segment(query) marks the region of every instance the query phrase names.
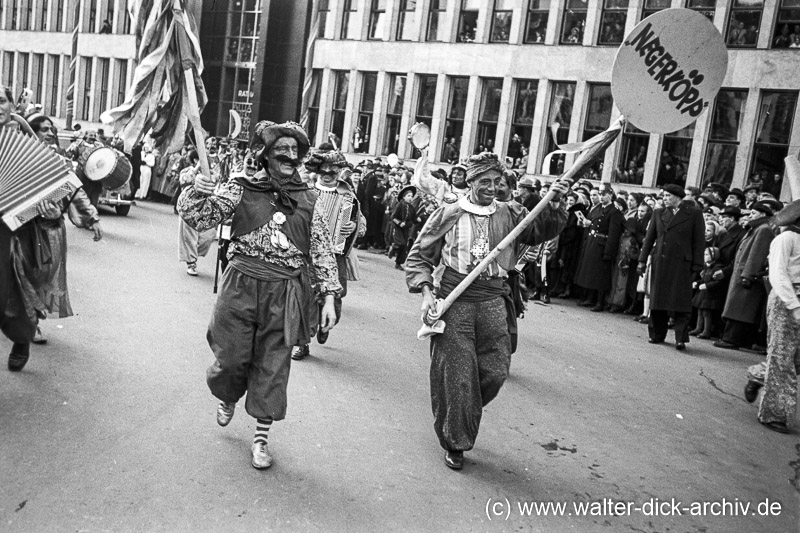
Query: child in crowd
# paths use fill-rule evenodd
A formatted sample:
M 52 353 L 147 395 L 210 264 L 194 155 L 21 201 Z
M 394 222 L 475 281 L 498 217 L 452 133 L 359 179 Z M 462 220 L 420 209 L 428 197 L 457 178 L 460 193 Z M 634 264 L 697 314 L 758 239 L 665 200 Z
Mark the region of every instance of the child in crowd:
M 395 268 L 401 271 L 409 248 L 409 241 L 411 234 L 412 228 L 418 221 L 416 210 L 412 204 L 413 199 L 416 193 L 416 188 L 410 185 L 403 188 L 398 195 L 399 201 L 392 214 L 392 222 L 394 226 L 393 242 L 397 252 Z
M 719 247 L 706 247 L 704 254 L 704 266 L 693 286 L 697 291 L 691 304 L 697 309 L 697 324 L 694 330 L 689 333 L 701 339 L 709 339 L 714 326 L 714 316 L 723 308 L 726 296 L 726 286 L 723 280 L 715 280 L 713 276 L 716 271 L 722 270 L 722 266 L 719 260 Z

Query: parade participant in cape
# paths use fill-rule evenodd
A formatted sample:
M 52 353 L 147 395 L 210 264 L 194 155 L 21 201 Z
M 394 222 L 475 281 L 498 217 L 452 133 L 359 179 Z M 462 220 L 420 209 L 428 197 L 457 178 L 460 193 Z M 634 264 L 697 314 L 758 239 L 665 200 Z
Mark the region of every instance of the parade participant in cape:
M 606 297 L 612 287 L 612 271 L 624 225 L 624 216 L 614 205 L 615 194 L 610 185 L 606 184 L 599 193 L 599 203 L 590 210 L 588 217 L 588 235 L 584 243 L 583 251 L 578 271 L 575 280 L 576 284 L 590 291 L 590 295 L 584 300 L 578 304 L 585 307 L 591 307 L 591 311 L 600 312 L 606 310 Z
M 334 295 L 341 290 L 328 227 L 314 191 L 301 181 L 297 169 L 309 148 L 308 136 L 298 123 L 259 122 L 254 130 L 264 146 L 259 158 L 262 169 L 251 178 L 239 177 L 232 179 L 215 191 L 216 184 L 208 177 L 198 173 L 193 184 L 184 190 L 178 202 L 179 213 L 186 222 L 199 231 L 205 231 L 232 217 L 231 241 L 228 252 L 229 261 L 211 320 L 207 337 L 216 359 L 207 372 L 207 382 L 212 394 L 221 400 L 216 414 L 219 425 L 226 426 L 233 416 L 237 401 L 247 392 L 245 408 L 256 421 L 256 431 L 252 448 L 252 465 L 259 469 L 268 468 L 273 462 L 266 442 L 272 422 L 285 418 L 292 347 L 310 342 L 310 332 L 318 325 L 328 331 L 335 323 Z M 316 284 L 324 304 L 320 314 L 311 283 Z
M 59 201 L 43 200 L 37 206 L 38 215 L 13 232 L 4 224 L 0 222 L 0 329 L 13 343 L 8 360 L 8 368 L 12 371 L 21 371 L 29 360 L 31 342 L 46 342 L 38 331 L 39 321 L 49 316 L 64 318 L 72 315 L 66 276 L 66 230 L 62 216 L 70 207 L 70 196 Z M 70 218 L 77 225 L 94 231 L 96 241 L 102 237 L 96 210 L 91 206 L 86 195 L 79 192 L 75 197 Z M 10 89 L 0 86 L 0 128 L 20 129 L 20 123 L 13 119 L 11 114 L 12 96 Z M 43 143 L 50 143 L 52 131 L 45 126 L 53 123 L 45 116 L 33 117 L 34 126 L 30 128 Z
M 800 200 L 796 200 L 775 216 L 775 225 L 782 228 L 782 232 L 770 243 L 769 260 L 769 280 L 772 287 L 767 304 L 767 322 L 769 331 L 767 368 L 763 394 L 758 413 L 758 420 L 768 428 L 781 433 L 789 433 L 788 424 L 795 419 L 797 396 L 797 373 L 800 366 Z
M 725 321 L 725 326 L 721 340 L 714 342 L 714 346 L 727 349 L 737 349 L 742 346 L 749 347 L 755 342 L 767 297 L 767 293 L 762 280 L 766 272 L 767 256 L 775 233 L 768 223 L 774 212 L 767 202 L 756 202 L 751 208 L 747 224 L 748 228 L 738 247 L 733 264 L 725 305 L 722 316 Z
M 652 251 L 652 265 L 650 279 L 650 315 L 648 326 L 650 344 L 664 343 L 668 330 L 669 314 L 674 314 L 676 350 L 685 350 L 685 343 L 689 341 L 689 325 L 692 309 L 692 285 L 695 274 L 701 271 L 704 265 L 705 229 L 702 212 L 691 204 L 683 201 L 685 190 L 680 185 L 668 184 L 663 187 L 664 208 L 656 209 L 649 224 L 639 257 L 637 272 L 641 275 L 645 272 L 647 261 Z
M 337 325 L 342 315 L 342 300 L 347 294 L 347 262 L 357 238 L 363 236 L 366 231 L 366 221 L 360 210 L 360 206 L 355 193 L 348 180 L 351 167 L 341 152 L 335 150 L 329 145 L 328 151 L 319 151 L 311 155 L 305 163 L 306 169 L 316 177 L 314 189 L 318 195 L 317 204 L 324 212 L 324 216 L 332 236 L 338 220 L 342 217 L 347 203 L 352 202 L 349 218 L 340 228 L 340 244 L 333 243 L 338 275 L 342 290 L 334 296 L 334 305 Z M 310 355 L 310 347 L 307 343 L 293 348 L 292 359 L 301 360 Z M 324 345 L 330 332 L 319 327 L 316 332 L 317 343 Z
M 214 227 L 201 231 L 195 229 L 181 218 L 179 218 L 179 261 L 186 263 L 186 273 L 190 276 L 198 276 L 197 263 L 199 257 L 205 257 L 216 237 L 216 228 Z M 191 165 L 180 172 L 179 183 L 182 191 L 194 183 L 196 176 L 200 169 L 198 153 L 193 149 L 187 156 Z M 219 176 L 218 167 L 210 165 L 213 181 L 219 183 Z
M 478 433 L 483 408 L 497 395 L 508 375 L 512 348 L 512 336 L 516 331 L 514 308 L 505 280 L 507 273 L 514 268 L 521 244 L 535 245 L 554 237 L 563 229 L 567 217 L 566 210 L 548 207 L 521 235 L 514 246 L 505 249 L 440 318 L 447 323 L 443 333 L 434 336 L 431 341 L 431 395 L 435 430 L 441 445 L 445 450 L 445 464 L 456 470 L 463 467 L 463 452 L 472 449 Z M 410 292 L 423 294 L 422 312 L 425 321 L 430 324 L 436 305 L 433 293 L 433 270 L 441 263 L 444 267 L 438 298 L 445 298 L 526 215 L 526 211 L 515 204 L 496 202 L 495 194 L 505 168 L 494 153 L 484 153 L 469 158 L 466 180 L 471 192 L 455 203 L 443 205 L 431 215 L 414 244 L 406 261 L 406 279 Z M 552 187 L 562 195 L 569 190 L 566 182 L 557 181 Z
M 412 204 L 416 191 L 416 187 L 409 185 L 400 190 L 398 194 L 398 203 L 391 215 L 391 220 L 394 226 L 393 239 L 393 244 L 397 250 L 397 254 L 395 262 L 395 268 L 401 271 L 408 252 L 410 235 L 414 225 L 417 221 L 417 214 L 416 210 Z

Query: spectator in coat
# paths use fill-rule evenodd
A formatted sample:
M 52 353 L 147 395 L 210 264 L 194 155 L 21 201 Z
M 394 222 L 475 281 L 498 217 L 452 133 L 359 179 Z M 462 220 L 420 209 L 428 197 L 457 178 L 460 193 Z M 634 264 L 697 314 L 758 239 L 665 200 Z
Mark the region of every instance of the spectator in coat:
M 673 184 L 663 186 L 664 207 L 655 210 L 642 246 L 637 270 L 641 275 L 645 270 L 648 256 L 652 255 L 650 295 L 649 342 L 654 345 L 664 342 L 668 331 L 669 313 L 674 314 L 676 350 L 684 350 L 689 339 L 689 324 L 692 308 L 692 285 L 695 273 L 700 272 L 703 266 L 705 242 L 704 233 L 705 227 L 701 211 L 683 200 L 686 191 L 681 187 Z
M 767 220 L 775 213 L 767 202 L 757 202 L 752 206 L 748 224 L 748 230 L 741 242 L 735 257 L 723 315 L 725 327 L 722 337 L 714 346 L 729 349 L 737 349 L 742 346 L 748 347 L 753 344 L 761 321 L 767 295 L 764 285 L 761 281 L 766 271 L 767 259 L 770 244 L 776 235 Z
M 588 235 L 584 243 L 583 251 L 575 282 L 580 286 L 590 291 L 590 295 L 578 305 L 590 307 L 592 312 L 602 312 L 605 308 L 605 299 L 612 286 L 612 270 L 624 224 L 624 216 L 614 204 L 615 194 L 610 185 L 606 185 L 600 192 L 600 202 L 590 210 L 588 218 Z

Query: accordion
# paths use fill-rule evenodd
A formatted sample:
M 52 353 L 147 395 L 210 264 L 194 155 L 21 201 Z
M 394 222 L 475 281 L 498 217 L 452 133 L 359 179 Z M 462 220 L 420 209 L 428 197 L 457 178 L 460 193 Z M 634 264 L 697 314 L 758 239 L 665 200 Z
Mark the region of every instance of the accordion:
M 71 197 L 82 184 L 61 157 L 35 138 L 27 136 L 9 128 L 0 128 L 0 219 L 13 231 L 38 215 L 37 204 L 46 200 L 59 201 L 66 197 Z
M 333 246 L 333 250 L 335 254 L 343 254 L 346 242 L 348 236 L 342 235 L 341 230 L 344 225 L 350 221 L 353 213 L 354 203 L 352 195 L 346 194 L 340 194 L 333 190 L 325 190 L 318 187 L 317 192 L 319 196 L 317 202 L 321 203 L 329 229 Z

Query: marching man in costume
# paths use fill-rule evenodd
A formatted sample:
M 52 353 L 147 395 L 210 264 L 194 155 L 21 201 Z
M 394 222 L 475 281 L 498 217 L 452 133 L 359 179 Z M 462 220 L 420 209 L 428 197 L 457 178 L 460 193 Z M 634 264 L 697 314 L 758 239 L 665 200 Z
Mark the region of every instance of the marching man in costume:
M 340 151 L 316 152 L 305 162 L 305 168 L 317 176 L 315 187 L 318 197 L 317 204 L 324 213 L 333 242 L 333 246 L 338 270 L 339 281 L 343 290 L 333 297 L 336 314 L 336 324 L 341 319 L 342 299 L 347 295 L 347 282 L 346 267 L 347 257 L 351 252 L 356 239 L 363 236 L 366 231 L 366 220 L 360 211 L 360 206 L 352 187 L 347 180 L 352 169 Z M 293 360 L 301 360 L 310 354 L 309 343 L 294 348 L 292 355 Z M 327 340 L 329 331 L 318 328 L 316 336 L 318 342 L 323 345 Z
M 228 251 L 229 262 L 206 336 L 217 361 L 207 370 L 207 382 L 212 394 L 221 400 L 216 414 L 219 425 L 226 426 L 232 418 L 237 401 L 247 392 L 245 410 L 257 420 L 252 452 L 252 465 L 258 469 L 268 468 L 273 462 L 266 443 L 271 422 L 285 418 L 292 346 L 309 343 L 309 333 L 318 324 L 326 332 L 336 323 L 334 297 L 341 289 L 327 223 L 317 201 L 317 194 L 301 181 L 297 169 L 309 148 L 308 136 L 299 124 L 260 122 L 254 130 L 265 146 L 259 157 L 262 169 L 252 177 L 238 176 L 215 190 L 215 182 L 198 173 L 193 184 L 184 189 L 178 203 L 179 212 L 184 221 L 199 231 L 204 231 L 232 217 L 231 240 Z M 311 284 L 315 283 L 324 302 L 320 313 Z
M 508 374 L 512 349 L 511 330 L 516 330 L 514 305 L 504 280 L 514 267 L 521 244 L 535 245 L 555 237 L 566 226 L 567 212 L 551 205 L 520 235 L 514 246 L 505 249 L 441 317 L 435 316 L 436 302 L 432 291 L 434 269 L 441 263 L 444 267 L 438 299 L 446 297 L 504 237 L 510 233 L 528 213 L 520 204 L 497 202 L 494 195 L 506 168 L 493 153 L 484 153 L 470 158 L 466 178 L 470 192 L 455 203 L 442 206 L 431 215 L 412 248 L 405 264 L 407 283 L 411 293 L 423 293 L 422 318 L 430 325 L 435 317 L 447 323 L 443 332 L 432 337 L 430 381 L 435 431 L 445 452 L 445 464 L 452 469 L 463 468 L 463 452 L 472 449 L 478 433 L 483 408 L 497 395 Z M 566 182 L 556 181 L 552 186 L 558 194 L 564 194 L 569 190 Z

